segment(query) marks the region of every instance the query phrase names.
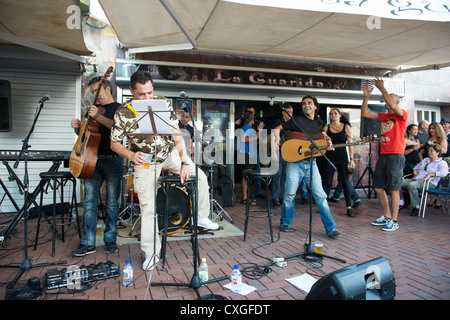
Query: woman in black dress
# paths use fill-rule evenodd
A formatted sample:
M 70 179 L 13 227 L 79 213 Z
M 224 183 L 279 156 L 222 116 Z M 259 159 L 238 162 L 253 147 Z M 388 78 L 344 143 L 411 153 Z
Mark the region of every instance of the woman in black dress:
M 407 133 L 404 139 L 405 149 L 404 153 L 406 162 L 405 167 L 403 173 L 404 175 L 413 174 L 413 169 L 422 159 L 420 152 L 419 154 L 420 148 L 420 141 L 416 138 L 418 131 L 418 126 L 415 124 L 409 124 L 406 130 Z
M 350 218 L 355 216 L 351 208 L 351 190 L 348 169 L 355 169 L 355 164 L 353 160 L 353 146 L 348 146 L 349 154 L 347 154 L 347 147 L 336 148 L 335 151 L 327 151 L 326 156 L 334 165 L 338 173 L 338 178 L 342 183 L 347 210 L 347 214 Z M 333 145 L 340 144 L 351 143 L 352 141 L 349 121 L 345 117 L 341 116 L 341 113 L 339 109 L 334 108 L 329 112 L 331 123 L 325 126 L 324 130 L 331 139 L 333 144 Z M 325 160 L 322 167 L 324 176 L 322 177 L 324 191 L 329 195 L 331 190 L 333 179 L 335 169 Z

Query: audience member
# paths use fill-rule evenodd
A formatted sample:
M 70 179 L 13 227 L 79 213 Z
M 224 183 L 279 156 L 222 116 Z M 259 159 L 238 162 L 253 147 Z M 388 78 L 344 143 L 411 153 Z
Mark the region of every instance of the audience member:
M 377 120 L 381 123 L 380 155 L 374 172 L 373 185 L 383 211 L 383 215 L 375 221 L 371 225 L 380 226 L 384 226 L 381 230 L 388 231 L 393 231 L 399 229 L 398 217 L 401 183 L 402 185 L 403 169 L 405 164 L 404 149 L 404 135 L 408 116 L 407 112 L 399 107 L 400 100 L 396 94 L 389 94 L 384 86 L 384 80 L 376 78 L 373 83 L 380 91 L 384 99 L 387 112 L 374 113 L 368 111 L 368 101 L 373 89 L 369 89 L 368 83 L 364 84 L 363 91 L 364 97 L 361 109 L 361 115 L 366 118 Z M 389 206 L 389 199 L 386 192 L 388 188 L 391 196 L 391 210 Z
M 193 157 L 193 152 L 194 150 L 193 145 L 194 133 L 194 129 L 189 123 L 190 120 L 191 122 L 191 116 L 190 118 L 189 112 L 183 111 L 180 114 L 180 119 L 178 125 L 183 134 L 184 142 L 185 140 L 187 153 L 192 159 Z
M 322 180 L 324 190 L 327 195 L 329 195 L 331 190 L 335 169 L 336 168 L 338 175 L 338 179 L 342 182 L 347 209 L 347 215 L 350 217 L 355 217 L 351 207 L 351 193 L 349 175 L 348 169 L 355 169 L 355 164 L 353 158 L 353 147 L 349 145 L 349 155 L 346 147 L 338 148 L 333 151 L 328 151 L 325 156 L 330 160 L 332 164 L 325 160 L 322 166 L 324 176 Z M 334 108 L 329 111 L 330 120 L 330 124 L 325 126 L 324 130 L 331 139 L 333 144 L 333 145 L 340 144 L 351 143 L 352 141 L 350 126 L 349 122 L 341 113 L 339 109 Z M 332 163 L 335 167 L 334 169 Z
M 256 111 L 254 107 L 250 106 L 246 107 L 246 112 L 248 111 L 253 114 L 253 123 L 252 128 L 257 132 L 258 132 L 263 129 L 265 125 L 263 121 L 258 119 L 256 119 Z M 261 184 L 261 180 L 259 179 L 255 179 L 253 183 L 255 188 L 255 197 L 264 199 L 265 197 L 262 193 Z M 245 112 L 244 114 L 244 118 L 240 118 L 235 121 L 235 128 L 237 129 L 242 127 L 245 123 Z M 257 156 L 256 164 L 254 164 L 253 169 L 258 171 L 261 167 L 259 155 L 259 148 L 257 148 L 257 152 L 256 156 Z M 259 140 L 259 135 L 258 138 Z
M 418 124 L 418 130 L 417 137 L 419 140 L 422 146 L 425 142 L 428 136 L 428 130 L 429 122 L 426 120 L 420 120 Z
M 419 212 L 419 197 L 418 188 L 424 188 L 424 183 L 427 179 L 432 178 L 429 187 L 431 189 L 435 189 L 438 184 L 440 179 L 448 175 L 448 163 L 441 158 L 441 153 L 442 147 L 438 144 L 432 144 L 427 150 L 428 157 L 421 161 L 414 169 L 412 178 L 404 178 L 402 185 L 402 189 L 406 189 L 409 195 L 410 201 L 410 208 L 412 208 L 411 216 L 417 216 Z
M 443 128 L 447 138 L 447 145 L 450 145 L 450 119 L 446 117 L 443 117 L 441 120 L 441 124 Z M 444 160 L 450 165 L 450 148 L 447 148 L 447 152 L 442 155 Z
M 404 153 L 406 162 L 405 167 L 403 171 L 403 175 L 407 175 L 412 173 L 414 168 L 422 159 L 420 152 L 419 154 L 421 142 L 416 138 L 418 130 L 418 126 L 415 124 L 409 124 L 406 130 L 406 135 L 404 139 L 405 149 Z
M 249 200 L 251 205 L 256 205 L 256 199 L 247 199 L 247 188 L 249 187 L 246 182 L 245 175 L 245 171 L 250 170 L 254 168 L 254 164 L 257 160 L 257 148 L 258 134 L 252 127 L 254 123 L 254 114 L 250 111 L 244 112 L 243 125 L 241 129 L 242 131 L 238 138 L 240 141 L 238 153 L 238 166 L 241 174 L 242 196 L 240 203 L 245 205 Z
M 429 125 L 428 130 L 428 136 L 421 151 L 420 152 L 422 156 L 422 158 L 425 158 L 427 153 L 426 154 L 426 149 L 431 145 L 436 143 L 440 145 L 442 149 L 441 154 L 446 154 L 447 153 L 448 145 L 447 137 L 446 136 L 443 128 L 441 124 L 436 122 L 433 122 Z
M 272 204 L 275 206 L 280 206 L 282 199 L 284 190 L 286 161 L 279 155 L 279 167 L 278 171 L 272 178 L 271 184 L 272 192 Z M 293 109 L 291 105 L 287 104 L 284 107 L 286 111 L 282 111 L 282 117 L 276 121 L 274 127 L 276 127 L 282 124 L 287 122 L 293 115 Z M 283 136 L 286 131 L 281 131 L 279 136 L 283 142 Z

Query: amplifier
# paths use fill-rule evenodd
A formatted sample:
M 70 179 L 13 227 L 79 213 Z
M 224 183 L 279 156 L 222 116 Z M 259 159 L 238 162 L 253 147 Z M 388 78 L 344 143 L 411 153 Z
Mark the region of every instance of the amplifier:
M 84 285 L 90 282 L 113 278 L 120 276 L 120 271 L 117 265 L 110 261 L 105 263 L 91 264 L 87 266 L 82 265 L 81 267 L 75 266 L 71 266 L 58 270 L 58 268 L 49 269 L 46 274 L 45 278 L 46 278 L 47 289 L 53 289 L 65 287 L 73 288 L 78 285 Z

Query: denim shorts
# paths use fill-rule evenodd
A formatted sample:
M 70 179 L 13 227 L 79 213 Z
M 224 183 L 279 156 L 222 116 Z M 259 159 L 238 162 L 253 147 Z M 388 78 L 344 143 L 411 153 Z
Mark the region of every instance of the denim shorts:
M 405 164 L 405 158 L 403 154 L 381 154 L 379 158 L 374 172 L 373 183 L 373 188 L 379 188 L 384 189 L 388 188 L 391 190 L 400 190 L 402 185 L 403 171 Z

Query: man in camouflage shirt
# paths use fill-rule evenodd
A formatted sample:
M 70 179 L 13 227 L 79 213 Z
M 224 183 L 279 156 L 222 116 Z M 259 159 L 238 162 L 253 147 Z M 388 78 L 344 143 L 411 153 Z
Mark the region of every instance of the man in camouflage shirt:
M 145 260 L 142 266 L 144 270 L 152 270 L 158 261 L 161 244 L 158 235 L 154 235 L 155 214 L 154 210 L 155 200 L 155 188 L 162 169 L 166 169 L 171 172 L 180 176 L 181 183 L 186 181 L 191 175 L 195 175 L 195 168 L 186 151 L 186 145 L 181 134 L 173 134 L 173 142 L 168 135 L 139 135 L 140 131 L 136 113 L 128 101 L 118 108 L 114 117 L 114 124 L 111 130 L 111 149 L 118 154 L 134 162 L 134 186 L 139 198 L 139 202 L 141 213 L 141 248 L 145 253 Z M 198 170 L 198 227 L 215 230 L 219 226 L 208 218 L 210 211 L 209 190 L 207 177 L 203 171 Z M 153 96 L 153 79 L 148 71 L 138 71 L 131 76 L 130 83 L 130 90 L 135 100 L 164 99 L 168 100 L 169 110 L 173 111 L 170 101 L 161 96 Z M 178 121 L 175 114 L 171 112 L 170 123 L 174 133 L 179 132 Z M 155 159 L 152 159 L 150 165 L 145 164 L 147 156 L 148 153 L 153 157 L 156 153 L 156 178 L 154 170 Z M 121 143 L 127 136 L 129 150 Z

